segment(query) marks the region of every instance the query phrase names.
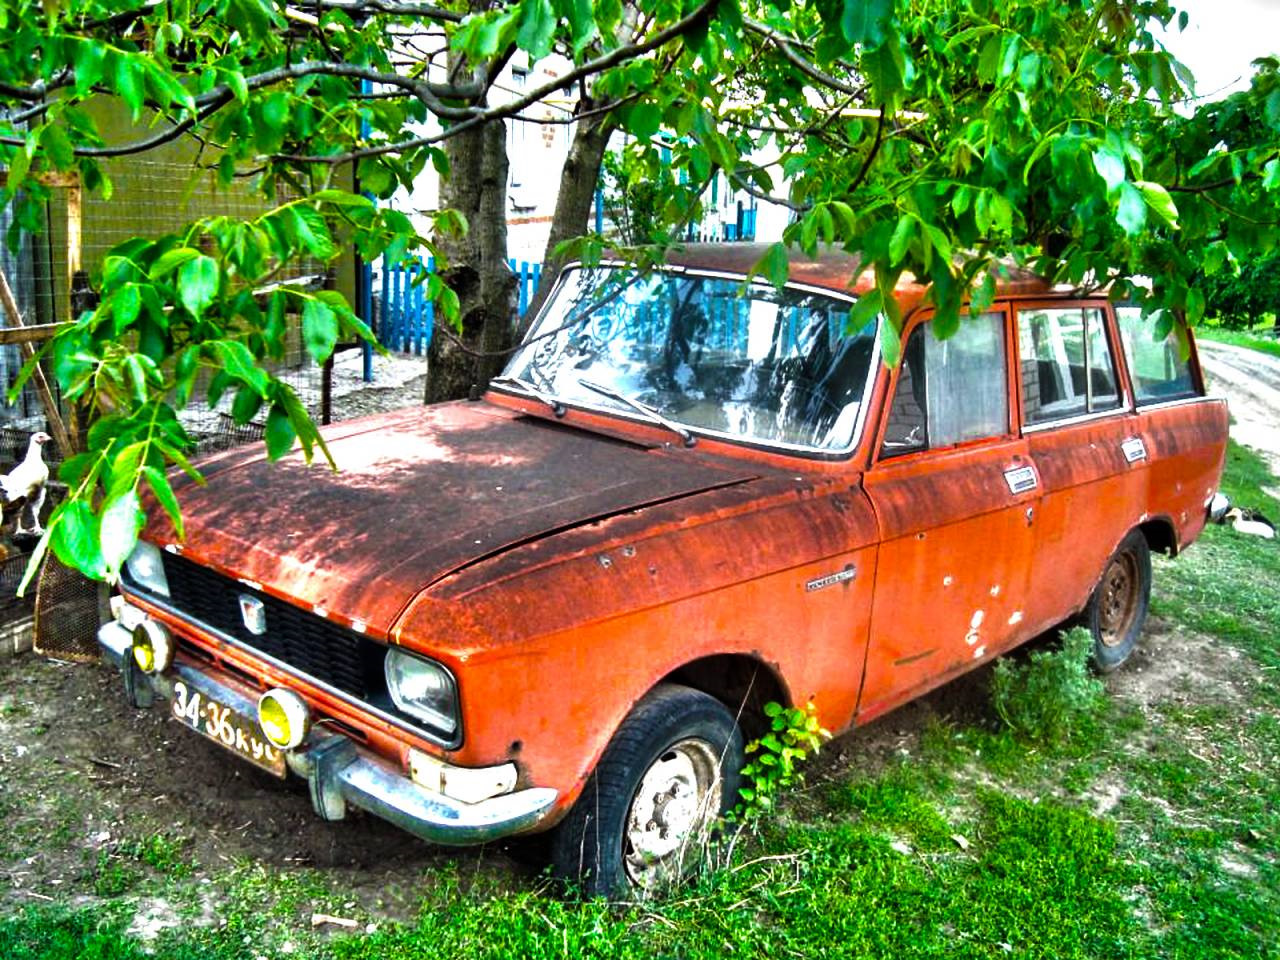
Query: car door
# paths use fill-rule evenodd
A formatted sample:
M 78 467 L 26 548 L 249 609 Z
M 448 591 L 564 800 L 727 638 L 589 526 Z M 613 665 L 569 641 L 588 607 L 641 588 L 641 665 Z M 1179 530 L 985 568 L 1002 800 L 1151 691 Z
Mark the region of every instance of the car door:
M 1009 392 L 1011 344 L 1006 309 L 964 319 L 957 334 L 939 341 L 926 320 L 910 328 L 882 415 L 873 460 L 863 481 L 878 518 L 881 540 L 859 717 L 866 720 L 1003 650 L 1023 635 L 1020 629 L 1031 539 L 1028 522 L 1034 515 L 1040 482 L 1024 441 L 1017 436 Z
M 1036 631 L 1053 627 L 1082 606 L 1119 541 L 1143 520 L 1149 455 L 1118 372 L 1116 341 L 1105 301 L 1066 303 L 1060 301 L 1019 304 L 1015 318 L 1019 364 L 1022 432 L 1042 482 L 1042 499 L 1033 529 L 1034 549 L 1026 619 Z

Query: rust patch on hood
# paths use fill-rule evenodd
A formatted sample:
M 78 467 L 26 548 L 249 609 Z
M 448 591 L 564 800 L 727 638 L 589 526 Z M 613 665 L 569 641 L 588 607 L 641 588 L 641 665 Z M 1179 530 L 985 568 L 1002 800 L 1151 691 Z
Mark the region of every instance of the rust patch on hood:
M 460 403 L 413 409 L 343 425 L 325 435 L 340 471 L 335 474 L 319 463 L 307 468 L 296 453 L 272 465 L 258 448 L 219 456 L 209 462 L 206 488 L 185 480 L 175 484 L 188 526 L 184 554 L 257 582 L 275 593 L 340 620 L 361 619 L 372 633 L 386 635 L 401 610 L 426 586 L 472 564 L 594 521 L 755 479 L 752 469 L 701 457 L 689 451 L 641 445 L 567 427 L 484 403 Z M 167 521 L 154 512 L 150 537 L 164 544 L 175 539 Z

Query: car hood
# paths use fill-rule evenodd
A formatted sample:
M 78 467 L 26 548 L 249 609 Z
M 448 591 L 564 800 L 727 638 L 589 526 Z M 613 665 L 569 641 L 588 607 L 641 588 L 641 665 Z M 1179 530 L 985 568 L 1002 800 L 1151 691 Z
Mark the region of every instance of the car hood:
M 709 459 L 686 449 L 649 446 L 580 430 L 482 402 L 466 402 L 407 410 L 339 425 L 324 432 L 338 470 L 330 471 L 321 460 L 307 467 L 298 452 L 271 464 L 258 447 L 224 454 L 200 464 L 208 484 L 200 487 L 188 479 L 175 483 L 187 530 L 181 553 L 341 621 L 357 621 L 375 633 L 387 633 L 415 595 L 452 574 L 516 548 L 612 516 L 754 479 L 752 469 Z M 148 537 L 166 545 L 177 539 L 166 519 L 155 510 Z

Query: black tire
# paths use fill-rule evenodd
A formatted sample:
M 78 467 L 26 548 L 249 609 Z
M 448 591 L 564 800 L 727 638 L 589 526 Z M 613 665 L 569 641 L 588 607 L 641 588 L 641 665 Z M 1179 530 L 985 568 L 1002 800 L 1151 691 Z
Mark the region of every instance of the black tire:
M 570 813 L 552 832 L 551 856 L 554 873 L 584 896 L 639 896 L 667 881 L 684 877 L 699 861 L 714 821 L 736 804 L 744 754 L 742 733 L 729 709 L 712 697 L 686 686 L 663 684 L 646 695 L 622 722 Z M 644 797 L 639 789 L 647 780 L 654 791 L 660 784 L 670 784 L 670 789 Z M 691 795 L 683 786 L 692 775 L 699 786 Z M 628 830 L 633 813 L 646 826 Z M 664 814 L 672 817 L 671 823 L 662 822 Z M 657 855 L 669 845 L 671 852 Z
M 1143 533 L 1134 529 L 1126 536 L 1107 563 L 1101 578 L 1091 595 L 1083 615 L 1083 622 L 1093 636 L 1093 663 L 1098 672 L 1108 673 L 1122 665 L 1134 651 L 1148 612 L 1151 586 L 1151 563 L 1149 547 Z

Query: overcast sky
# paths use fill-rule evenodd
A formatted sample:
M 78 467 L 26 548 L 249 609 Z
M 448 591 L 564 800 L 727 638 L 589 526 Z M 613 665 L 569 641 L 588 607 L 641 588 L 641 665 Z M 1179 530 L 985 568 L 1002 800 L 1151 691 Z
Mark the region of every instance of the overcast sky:
M 1190 67 L 1196 78 L 1197 94 L 1216 98 L 1247 86 L 1252 73 L 1251 60 L 1264 55 L 1280 53 L 1280 0 L 1173 0 L 1174 6 L 1189 13 L 1190 21 L 1186 32 L 1178 33 L 1175 22 L 1163 39 L 1171 52 Z

